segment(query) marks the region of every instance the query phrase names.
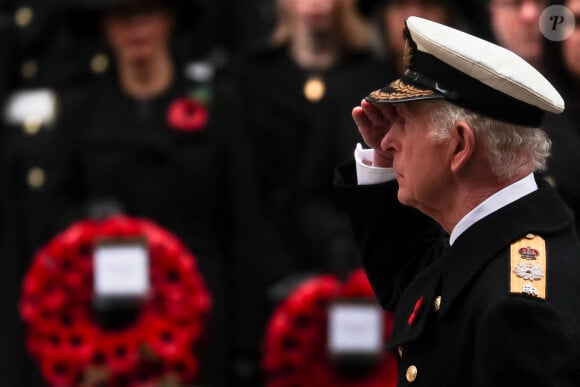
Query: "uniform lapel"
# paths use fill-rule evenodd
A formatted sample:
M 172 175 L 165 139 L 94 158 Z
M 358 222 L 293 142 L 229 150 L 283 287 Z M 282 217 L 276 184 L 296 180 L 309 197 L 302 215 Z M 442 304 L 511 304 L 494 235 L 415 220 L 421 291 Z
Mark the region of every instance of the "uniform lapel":
M 398 346 L 406 344 L 415 340 L 426 330 L 429 317 L 433 311 L 432 305 L 436 292 L 439 287 L 440 277 L 440 259 L 430 265 L 415 278 L 409 285 L 402 295 L 397 305 L 394 324 L 390 342 L 388 348 L 392 349 Z
M 541 234 L 552 233 L 566 226 L 571 222 L 570 214 L 565 211 L 554 212 L 553 208 L 561 208 L 553 202 L 559 199 L 551 188 L 544 187 L 493 213 L 478 222 L 468 229 L 457 239 L 447 255 L 442 259 L 442 279 L 441 296 L 444 301 L 441 306 L 440 314 L 443 318 L 452 307 L 454 302 L 468 284 L 473 281 L 478 272 L 501 252 L 505 250 L 506 264 L 506 276 L 509 272 L 509 263 L 507 259 L 510 244 L 529 233 Z M 506 219 L 513 220 L 506 223 Z
M 503 250 L 507 252 L 511 243 L 529 233 L 551 233 L 570 225 L 572 215 L 567 211 L 554 212 L 553 208 L 561 208 L 553 203 L 560 200 L 552 189 L 539 182 L 541 188 L 533 193 L 491 214 L 475 224 L 463 233 L 447 251 L 418 275 L 403 292 L 396 307 L 396 314 L 389 349 L 415 341 L 427 329 L 429 317 L 434 311 L 433 302 L 438 295 L 443 301 L 438 312 L 441 318 L 452 308 L 455 300 L 481 270 Z M 509 270 L 509 262 L 506 261 L 506 275 Z M 506 223 L 505 219 L 520 220 Z

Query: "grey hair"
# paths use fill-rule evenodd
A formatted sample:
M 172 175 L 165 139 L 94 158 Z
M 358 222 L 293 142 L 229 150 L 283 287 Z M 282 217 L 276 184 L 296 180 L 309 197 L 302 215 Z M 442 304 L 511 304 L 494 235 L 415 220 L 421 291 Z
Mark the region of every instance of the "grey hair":
M 459 121 L 464 121 L 473 129 L 476 137 L 481 139 L 486 146 L 488 160 L 493 173 L 499 178 L 509 180 L 527 171 L 542 171 L 546 169 L 547 159 L 550 154 L 551 142 L 545 131 L 539 128 L 526 127 L 493 119 L 463 108 L 446 101 L 431 101 L 427 106 L 430 117 L 430 122 L 433 129 L 433 138 L 437 141 L 442 141 L 448 138 L 455 123 Z

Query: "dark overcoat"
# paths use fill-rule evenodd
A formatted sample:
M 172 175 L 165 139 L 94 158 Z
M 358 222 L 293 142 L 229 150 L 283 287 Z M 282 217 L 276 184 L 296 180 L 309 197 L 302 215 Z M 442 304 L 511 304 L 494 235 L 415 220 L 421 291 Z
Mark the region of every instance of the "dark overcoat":
M 437 386 L 578 386 L 580 379 L 580 259 L 580 247 L 574 232 L 571 212 L 547 183 L 539 181 L 540 189 L 485 217 L 469 228 L 449 248 L 448 237 L 433 221 L 414 209 L 400 205 L 396 198 L 397 186 L 395 182 L 356 187 L 354 165 L 340 168 L 337 188 L 351 216 L 357 239 L 361 243 L 366 272 L 382 305 L 396 314 L 390 349 L 396 352 L 399 364 L 398 385 Z M 545 274 L 546 294 L 545 298 L 510 290 L 510 281 L 514 279 L 510 269 L 510 245 L 529 234 L 541 236 L 545 240 L 547 265 Z
M 17 235 L 26 249 L 25 260 L 11 262 L 4 277 L 10 274 L 10 320 L 18 320 L 16 307 L 21 281 L 35 250 L 73 221 L 90 217 L 104 217 L 118 210 L 130 216 L 149 218 L 182 240 L 194 256 L 212 298 L 212 308 L 202 359 L 200 382 L 211 386 L 227 386 L 231 363 L 228 358 L 231 335 L 229 324 L 231 304 L 243 302 L 231 288 L 234 266 L 252 263 L 244 258 L 257 256 L 262 249 L 252 246 L 253 236 L 263 235 L 256 224 L 255 196 L 252 192 L 252 172 L 245 160 L 246 149 L 229 119 L 235 116 L 228 87 L 217 86 L 217 82 L 194 80 L 180 76 L 165 94 L 149 100 L 137 100 L 122 93 L 112 75 L 79 91 L 67 93 L 62 99 L 61 114 L 55 127 L 43 128 L 34 138 L 12 148 L 10 170 L 14 175 L 12 182 L 23 180 L 22 184 L 12 184 L 7 205 L 14 212 L 21 211 L 17 224 L 11 224 L 11 235 Z M 36 365 L 28 361 L 16 370 L 22 382 L 9 385 L 42 387 Z M 199 115 L 198 125 L 188 125 L 187 107 L 181 114 L 170 114 L 187 101 L 197 101 L 198 108 L 203 105 L 207 112 L 207 121 Z M 6 345 L 17 358 L 26 357 L 22 324 L 15 321 L 18 332 Z M 43 186 L 33 189 L 25 185 L 28 169 L 38 165 L 43 168 Z M 27 375 L 35 375 L 34 381 Z
M 285 297 L 296 280 L 313 273 L 330 273 L 345 275 L 360 264 L 346 217 L 334 196 L 332 180 L 334 167 L 352 154 L 351 145 L 361 138 L 353 128 L 350 112 L 377 82 L 385 84 L 394 77 L 391 67 L 385 62 L 376 59 L 367 51 L 349 51 L 330 69 L 306 69 L 298 65 L 290 55 L 288 47 L 261 46 L 245 52 L 233 62 L 230 74 L 240 93 L 242 115 L 239 124 L 250 143 L 258 180 L 258 194 L 278 243 L 272 249 L 272 257 L 254 268 L 248 266 L 242 269 L 249 279 L 248 284 L 242 291 L 247 292 L 255 307 L 251 313 L 246 304 L 236 328 L 244 332 L 241 346 L 258 358 L 263 340 L 262 334 L 273 307 Z M 325 85 L 310 95 L 306 85 Z
M 202 383 L 214 386 L 226 386 L 229 367 L 230 319 L 230 305 L 241 301 L 231 289 L 233 270 L 238 264 L 249 264 L 247 251 L 239 246 L 249 244 L 253 234 L 260 234 L 253 220 L 256 216 L 253 203 L 251 170 L 246 163 L 244 156 L 246 149 L 234 126 L 227 120 L 234 116 L 227 87 L 218 86 L 215 82 L 203 82 L 180 77 L 164 95 L 148 100 L 137 100 L 122 93 L 113 80 L 105 81 L 91 90 L 85 107 L 67 129 L 73 144 L 72 161 L 76 185 L 73 189 L 80 190 L 78 196 L 84 199 L 80 207 L 87 211 L 86 215 L 95 214 L 112 207 L 129 215 L 151 219 L 181 239 L 196 258 L 198 266 L 212 298 L 212 308 L 202 365 Z M 204 106 L 207 111 L 207 122 L 192 126 L 180 125 L 171 113 L 177 105 L 187 100 L 197 101 L 198 109 Z

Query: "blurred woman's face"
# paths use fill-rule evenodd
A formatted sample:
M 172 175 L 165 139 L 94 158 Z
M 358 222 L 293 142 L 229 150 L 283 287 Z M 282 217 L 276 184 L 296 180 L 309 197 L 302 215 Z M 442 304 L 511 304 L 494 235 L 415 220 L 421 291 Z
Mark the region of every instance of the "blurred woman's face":
M 107 11 L 104 16 L 103 25 L 106 40 L 118 60 L 133 63 L 137 63 L 148 60 L 158 53 L 168 49 L 174 22 L 174 16 L 170 9 L 164 6 L 161 2 L 145 0 L 129 5 L 117 6 Z
M 564 40 L 562 46 L 564 63 L 566 67 L 572 74 L 575 78 L 580 80 L 580 24 L 579 26 L 580 18 L 580 0 L 570 0 L 565 4 L 572 12 L 575 16 L 576 20 L 576 24 L 575 29 L 571 36 Z
M 291 21 L 291 24 L 295 27 L 301 27 L 309 30 L 322 32 L 330 30 L 334 28 L 336 17 L 338 0 L 282 0 L 282 5 L 283 9 Z

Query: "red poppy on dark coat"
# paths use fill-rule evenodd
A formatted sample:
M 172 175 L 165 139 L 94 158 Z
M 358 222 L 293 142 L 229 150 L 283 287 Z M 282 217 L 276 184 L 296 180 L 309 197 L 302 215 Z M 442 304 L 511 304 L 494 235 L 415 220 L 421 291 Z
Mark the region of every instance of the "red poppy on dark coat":
M 424 297 L 422 295 L 417 301 L 411 314 L 408 319 L 408 324 L 411 325 L 412 325 L 415 319 L 420 311 L 423 301 Z
M 169 107 L 167 113 L 167 122 L 170 127 L 179 130 L 189 132 L 194 132 L 200 130 L 206 126 L 208 119 L 208 112 L 206 106 L 200 102 L 200 101 L 188 98 L 182 98 L 173 102 Z

